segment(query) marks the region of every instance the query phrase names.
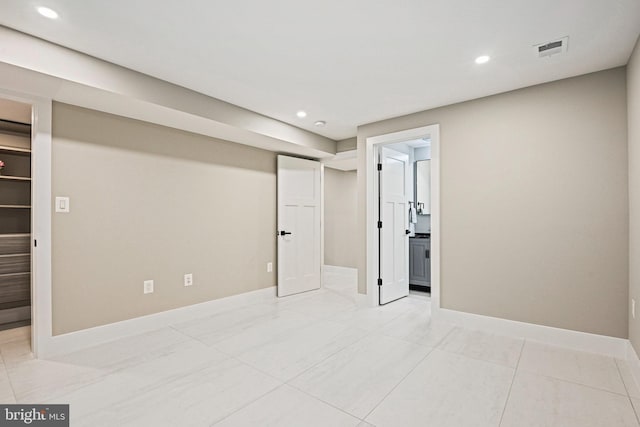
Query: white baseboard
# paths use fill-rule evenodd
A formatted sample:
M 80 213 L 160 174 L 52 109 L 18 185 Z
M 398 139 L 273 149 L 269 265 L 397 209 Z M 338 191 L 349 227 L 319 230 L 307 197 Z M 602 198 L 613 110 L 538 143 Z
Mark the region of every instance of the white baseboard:
M 267 288 L 170 310 L 79 331 L 50 337 L 39 342 L 38 358 L 46 358 L 79 350 L 117 339 L 138 334 L 165 327 L 177 323 L 208 316 L 235 308 L 272 300 L 276 298 L 276 287 Z
M 347 280 L 353 280 L 353 284 L 357 287 L 357 280 L 358 272 L 357 268 L 329 265 L 323 265 L 323 277 L 327 278 L 333 276 L 340 276 L 340 280 L 346 279 Z M 355 297 L 356 305 L 361 308 L 370 307 L 369 299 L 366 294 L 357 293 Z
M 629 341 L 625 339 L 563 329 L 497 318 L 441 308 L 434 312 L 434 318 L 455 324 L 473 330 L 480 330 L 492 333 L 535 341 L 546 344 L 623 359 L 627 359 L 628 353 Z
M 332 274 L 348 276 L 357 276 L 357 268 L 353 268 L 340 266 L 328 265 L 323 265 L 323 272 L 328 274 Z
M 177 323 L 208 316 L 235 308 L 276 299 L 276 286 L 263 289 L 153 314 L 110 324 L 52 337 L 43 340 L 40 344 L 38 358 L 46 358 L 83 349 L 117 339 L 158 329 Z M 628 340 L 624 339 L 514 321 L 441 308 L 433 312 L 434 319 L 445 321 L 470 329 L 530 340 L 552 345 L 628 360 L 637 383 L 640 384 L 640 360 Z M 344 267 L 324 266 L 326 273 L 352 276 L 357 270 Z M 367 296 L 358 294 L 357 305 L 367 306 Z M 16 334 L 23 336 L 29 330 L 21 328 Z

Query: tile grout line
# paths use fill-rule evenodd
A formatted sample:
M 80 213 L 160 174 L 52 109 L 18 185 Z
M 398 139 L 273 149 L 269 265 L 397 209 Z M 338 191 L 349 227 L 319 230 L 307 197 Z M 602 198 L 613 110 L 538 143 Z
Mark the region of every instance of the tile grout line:
M 350 416 L 365 422 L 366 416 L 378 406 L 387 395 L 385 395 L 381 401 L 368 413 L 362 418 L 354 414 L 352 414 L 343 409 L 338 407 L 333 404 L 313 395 L 293 384 L 291 382 L 308 371 L 319 365 L 332 356 L 340 352 L 345 350 L 349 347 L 358 343 L 376 333 L 375 329 L 374 331 L 366 331 L 367 333 L 361 338 L 355 342 L 337 351 L 326 358 L 292 378 L 286 381 L 285 384 L 301 392 L 310 397 L 328 405 Z M 427 357 L 428 357 L 435 348 L 431 346 L 431 349 L 399 382 L 396 386 L 401 382 Z M 406 342 L 406 341 L 391 337 L 387 338 L 396 339 L 415 346 L 418 346 L 418 344 Z M 389 393 L 394 390 L 392 389 Z
M 290 385 L 289 383 L 300 376 L 319 365 L 333 356 L 345 350 L 350 347 L 359 343 L 371 335 L 365 330 L 365 334 L 361 337 L 353 342 L 337 350 L 329 355 L 293 377 L 285 381 L 285 383 Z
M 158 360 L 164 357 L 169 357 L 177 352 L 173 351 L 165 354 L 160 354 L 148 360 L 142 361 L 128 367 L 124 366 L 112 370 L 107 368 L 89 367 L 91 369 L 95 369 L 103 374 L 95 378 L 89 383 L 83 385 L 75 389 L 70 390 L 60 395 L 51 396 L 55 399 L 64 398 L 69 395 L 81 391 L 82 389 L 97 385 L 102 381 L 111 376 L 122 374 L 123 371 L 134 368 L 152 361 Z M 161 383 L 150 383 L 141 387 L 138 391 L 144 393 L 161 387 Z M 185 375 L 191 375 L 197 372 L 207 369 L 209 366 L 209 362 L 200 365 L 184 374 Z M 151 331 L 152 332 L 158 331 L 167 328 L 172 329 L 196 342 L 201 342 L 197 339 L 189 336 L 177 330 L 170 325 Z M 167 384 L 174 383 L 181 378 L 174 375 L 163 379 Z M 212 348 L 227 357 L 221 361 L 227 361 L 231 356 L 203 343 L 202 344 L 207 347 Z M 117 405 L 130 397 L 126 397 L 115 402 Z M 185 344 L 187 341 L 175 344 Z M 146 352 L 142 354 L 149 355 Z M 116 340 L 109 342 L 115 342 Z M 73 352 L 67 354 L 73 354 Z M 93 347 L 101 345 L 100 344 Z
M 211 361 L 209 360 L 191 368 L 189 371 L 179 374 L 175 374 L 165 378 L 160 382 L 149 383 L 142 386 L 136 390 L 136 394 L 143 394 L 177 382 L 186 376 L 190 376 L 207 369 L 211 367 Z M 81 387 L 56 397 L 54 398 L 63 398 L 70 394 L 76 393 L 84 388 L 96 385 L 109 376 L 119 374 L 128 369 L 137 367 L 146 362 L 142 362 L 128 368 L 125 367 L 114 370 L 101 377 L 95 382 L 81 386 Z M 128 400 L 133 396 L 125 396 L 111 403 L 111 406 L 120 404 Z M 226 357 L 219 362 L 224 362 L 233 358 L 233 357 L 214 348 L 214 349 Z M 166 354 L 153 359 L 154 360 L 169 356 L 172 354 Z M 94 414 L 92 414 L 86 414 L 81 418 L 84 419 Z M 106 407 L 101 407 L 98 411 L 106 410 Z
M 435 344 L 434 349 L 438 349 L 444 351 L 446 351 L 440 348 L 440 347 L 449 336 L 457 329 L 459 329 L 459 327 L 454 325 L 448 333 L 444 336 Z
M 176 328 L 172 325 L 168 325 L 168 329 L 169 328 L 182 335 L 196 342 L 203 344 L 204 346 L 218 350 L 218 349 L 213 346 L 206 343 L 197 337 L 191 335 Z M 225 355 L 227 353 L 221 352 Z
M 206 347 L 211 348 L 226 356 L 225 360 L 233 360 L 239 364 L 255 370 L 271 378 L 276 381 L 278 385 L 262 394 L 247 402 L 230 413 L 226 415 L 219 420 L 214 422 L 212 426 L 217 424 L 229 417 L 238 412 L 269 394 L 288 384 L 284 381 L 240 359 L 236 356 L 220 349 L 214 344 L 210 345 L 196 337 L 188 334 L 187 333 L 177 329 L 172 325 L 168 325 L 167 327 L 184 336 L 194 341 L 202 344 Z M 311 317 L 312 321 L 310 325 L 318 322 L 320 320 Z M 292 312 L 298 314 L 294 310 L 286 309 L 286 311 Z M 206 369 L 205 365 L 198 370 Z M 343 349 L 340 349 L 335 352 L 341 351 Z
M 389 392 L 384 395 L 384 396 L 364 417 L 360 418 L 363 422 L 367 422 L 366 419 L 401 383 L 426 359 L 430 356 L 433 352 L 456 328 L 455 325 L 452 329 L 433 346 L 428 346 L 431 348 L 429 352 L 415 364 L 415 366 L 406 373 L 392 388 Z M 426 346 L 400 338 L 392 337 L 388 337 L 391 338 L 396 339 L 418 346 L 426 347 Z M 372 335 L 379 332 L 372 330 L 369 335 Z M 401 316 L 399 314 L 398 318 Z M 381 335 L 385 336 L 384 334 Z
M 602 388 L 565 379 L 543 374 L 540 374 L 533 371 L 524 370 L 521 372 L 538 377 L 546 378 L 558 381 L 565 383 L 579 386 L 588 388 L 594 390 L 611 394 L 618 396 L 627 397 L 628 395 L 625 389 L 625 393 L 621 393 Z
M 363 337 L 331 354 L 317 363 L 290 379 L 285 381 L 253 365 L 238 358 L 238 356 L 230 355 L 214 347 L 217 350 L 229 356 L 229 359 L 232 359 L 243 365 L 255 370 L 279 382 L 278 386 L 244 405 L 212 424 L 211 427 L 219 423 L 250 405 L 263 398 L 267 395 L 285 386 L 288 386 L 302 393 L 311 398 L 328 405 L 350 416 L 362 421 L 364 420 L 337 407 L 314 396 L 313 396 L 306 392 L 291 384 L 289 382 L 316 366 L 323 362 L 330 357 L 342 351 L 348 347 L 355 344 L 369 335 L 365 334 Z
M 304 373 L 311 368 L 308 369 L 288 380 L 284 381 L 267 372 L 266 372 L 261 369 L 239 359 L 235 356 L 229 356 L 239 363 L 258 371 L 281 383 L 275 388 L 242 406 L 236 410 L 217 421 L 209 426 L 212 427 L 219 423 L 253 403 L 271 393 L 285 386 L 290 387 L 298 391 L 311 398 L 327 405 L 347 415 L 364 422 L 364 419 L 358 417 L 334 405 L 308 393 L 294 385 L 288 382 L 291 381 Z M 335 352 L 331 356 L 345 349 L 346 347 Z M 326 359 L 323 359 L 319 364 Z M 355 342 L 351 344 L 352 346 Z
M 439 347 L 448 336 L 450 334 L 456 329 L 466 330 L 467 329 L 456 326 L 439 342 L 437 349 L 441 351 L 445 352 L 449 354 L 453 354 L 473 360 L 488 363 L 494 365 L 515 369 L 519 363 L 521 355 L 525 340 L 524 338 L 515 338 L 507 337 L 515 340 L 522 340 L 521 349 L 518 361 L 514 367 L 510 366 L 506 364 L 477 357 L 472 356 L 454 351 L 447 350 Z M 506 337 L 501 335 L 491 334 L 490 335 L 502 337 Z
M 366 418 L 371 415 L 371 413 L 377 409 L 380 405 L 399 385 L 425 360 L 431 355 L 436 348 L 435 347 L 431 347 L 430 351 L 422 358 L 417 362 L 413 368 L 408 371 L 406 375 L 405 375 L 393 386 L 389 392 L 385 394 L 383 398 L 378 401 L 375 405 L 361 420 L 366 421 Z M 424 347 L 426 346 L 421 346 Z
M 212 343 L 208 343 L 204 341 L 200 338 L 178 329 L 174 325 L 176 324 L 171 324 L 166 326 L 181 334 L 187 337 L 208 347 L 213 348 L 227 355 L 231 356 L 233 355 L 219 349 L 218 344 L 222 342 L 232 338 L 242 333 L 248 329 L 243 329 L 223 338 L 218 340 Z M 314 317 L 306 315 L 302 313 L 289 309 L 278 309 L 281 311 L 309 318 L 310 322 L 306 327 L 322 321 Z M 261 321 L 267 318 L 273 314 L 273 313 L 266 314 L 260 315 L 250 321 L 251 323 L 255 323 L 257 321 Z M 274 314 L 280 314 L 279 312 Z
M 629 392 L 622 393 L 599 387 L 567 379 L 539 373 L 534 371 L 524 369 L 522 372 L 541 377 L 552 379 L 566 383 L 580 386 L 620 396 L 627 396 Z M 453 354 L 473 360 L 487 363 L 495 365 L 514 369 L 519 367 L 520 360 L 522 355 L 522 349 L 516 365 L 516 367 L 512 367 L 501 363 L 467 355 L 448 350 L 438 347 L 439 350 L 452 354 Z M 529 340 L 524 338 L 520 338 L 523 342 L 521 349 Z M 456 326 L 456 327 L 467 331 L 467 329 Z M 491 335 L 507 337 L 507 336 L 492 334 Z M 624 382 L 622 379 L 621 381 L 624 386 Z M 537 340 L 532 342 L 537 343 Z M 512 339 L 518 339 L 517 337 Z
M 526 339 L 523 339 L 518 359 L 516 366 L 514 370 L 512 379 L 504 405 L 503 409 L 498 426 L 499 427 L 502 425 L 503 420 L 510 397 L 514 382 L 518 371 L 519 365 L 522 355 L 524 351 L 524 347 L 526 343 Z
M 220 419 L 209 425 L 212 427 L 222 422 L 226 419 L 237 413 L 242 410 L 259 400 L 276 391 L 287 384 L 279 380 L 280 384 L 279 385 L 250 401 L 242 405 L 235 410 L 226 415 Z M 234 358 L 234 359 L 240 363 L 244 363 L 238 360 Z M 269 375 L 270 377 L 275 379 L 275 377 Z
M 288 384 L 296 378 L 325 361 L 336 354 L 352 346 L 369 337 L 379 333 L 375 329 L 371 330 L 365 329 L 359 327 L 355 327 L 350 325 L 346 321 L 332 320 L 328 320 L 326 319 L 322 321 L 334 322 L 341 325 L 348 329 L 360 330 L 364 332 L 363 336 L 351 343 L 337 350 L 318 362 L 286 381 L 284 381 Z M 384 334 L 380 335 L 390 338 L 399 340 L 410 344 L 419 345 L 414 342 L 410 342 L 410 341 L 399 338 L 388 336 Z
M 622 375 L 617 359 L 614 358 L 614 362 L 616 366 L 618 373 L 627 394 L 627 399 L 628 399 L 635 416 L 638 423 L 640 426 L 640 418 L 631 398 L 629 391 L 625 382 Z
M 616 359 L 614 357 L 614 363 L 616 367 L 616 369 L 619 375 L 619 377 L 623 385 L 626 392 L 627 396 L 631 396 L 629 395 L 629 391 L 622 375 L 620 368 Z
M 219 352 L 243 364 L 270 376 L 275 379 L 284 383 L 286 383 L 310 369 L 316 366 L 335 354 L 356 343 L 367 337 L 370 333 L 364 329 L 365 334 L 360 338 L 352 343 L 335 351 L 294 377 L 286 381 L 275 377 L 269 373 L 264 371 L 258 367 L 239 359 L 240 354 L 235 355 L 219 348 L 215 343 L 209 344 L 194 336 L 175 328 L 173 325 L 169 325 L 169 327 L 179 333 Z M 320 322 L 332 321 L 335 323 L 350 329 L 362 329 L 360 328 L 355 328 L 340 322 L 310 316 L 298 311 L 294 308 L 282 308 L 279 310 L 283 310 L 295 314 L 309 317 L 310 323 L 299 329 L 302 330 L 309 328 Z
M 327 405 L 345 414 L 364 422 L 364 418 L 361 418 L 355 415 L 350 413 L 343 409 L 338 407 L 333 404 L 322 399 L 307 392 L 292 384 L 286 383 L 284 383 L 288 386 L 304 394 L 309 397 Z
M 278 378 L 259 367 L 255 366 L 248 362 L 246 362 L 239 358 L 240 355 L 231 355 L 229 356 L 244 364 L 261 372 L 270 376 L 275 379 L 284 383 L 284 384 L 291 385 L 290 382 L 312 369 L 319 365 L 331 357 L 340 352 L 358 343 L 369 336 L 369 334 L 365 334 L 360 338 L 353 342 L 341 348 L 330 354 L 294 376 L 286 380 L 282 380 L 281 378 Z
M 333 404 L 313 395 L 293 384 L 291 382 L 305 373 L 319 365 L 333 356 L 362 341 L 372 335 L 374 331 L 368 331 L 364 330 L 365 334 L 361 338 L 346 346 L 336 351 L 317 363 L 313 365 L 301 372 L 295 376 L 285 381 L 284 383 L 289 386 L 313 399 L 314 399 L 361 421 L 364 421 L 364 419 L 350 413 L 343 409 L 338 407 Z
M 4 367 L 5 373 L 6 376 L 15 402 L 17 405 L 17 398 L 14 387 L 13 383 L 9 374 L 9 370 L 6 363 L 4 359 L 4 354 L 3 356 L 2 351 L 0 351 L 0 360 L 2 360 L 2 363 Z

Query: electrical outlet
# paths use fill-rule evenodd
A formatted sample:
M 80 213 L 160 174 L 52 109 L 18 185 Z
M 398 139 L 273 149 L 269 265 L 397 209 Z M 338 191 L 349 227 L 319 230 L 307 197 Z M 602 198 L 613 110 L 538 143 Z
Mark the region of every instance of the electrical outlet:
M 148 280 L 144 281 L 144 294 L 154 293 L 154 281 L 152 280 Z
M 630 300 L 632 301 L 632 316 L 634 320 L 636 316 L 635 313 L 635 299 Z
M 184 286 L 192 286 L 193 284 L 193 274 L 191 273 L 184 275 Z
M 273 270 L 273 264 L 272 262 L 268 262 L 267 265 L 267 272 L 272 272 Z

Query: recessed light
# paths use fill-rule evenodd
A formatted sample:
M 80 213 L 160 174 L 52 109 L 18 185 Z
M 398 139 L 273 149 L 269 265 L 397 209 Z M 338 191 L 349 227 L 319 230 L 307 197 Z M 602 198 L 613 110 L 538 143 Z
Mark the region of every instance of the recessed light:
M 490 61 L 490 57 L 486 55 L 483 55 L 476 58 L 475 61 L 476 64 L 484 64 Z
M 326 125 L 326 122 L 321 120 L 314 122 L 314 125 L 318 127 L 322 127 Z
M 41 6 L 42 7 L 37 7 L 37 11 L 43 16 L 50 19 L 56 19 L 60 16 L 59 15 L 56 11 L 47 7 Z
M 304 111 L 301 110 L 297 112 L 296 115 L 299 118 L 303 118 L 307 116 L 307 113 Z

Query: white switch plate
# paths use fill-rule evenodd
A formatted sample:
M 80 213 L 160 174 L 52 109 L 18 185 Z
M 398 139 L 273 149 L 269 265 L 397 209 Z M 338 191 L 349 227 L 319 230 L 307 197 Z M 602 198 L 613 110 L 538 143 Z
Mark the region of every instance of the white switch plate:
M 191 273 L 184 275 L 184 286 L 192 286 L 193 284 L 193 274 Z
M 70 201 L 69 197 L 56 197 L 55 202 L 55 211 L 58 213 L 69 213 L 70 211 L 70 207 L 69 205 Z
M 152 280 L 147 280 L 145 281 L 144 282 L 144 294 L 153 293 L 154 291 L 154 281 Z
M 268 263 L 267 264 L 267 272 L 272 272 L 273 270 L 273 264 L 274 263 L 270 262 Z

